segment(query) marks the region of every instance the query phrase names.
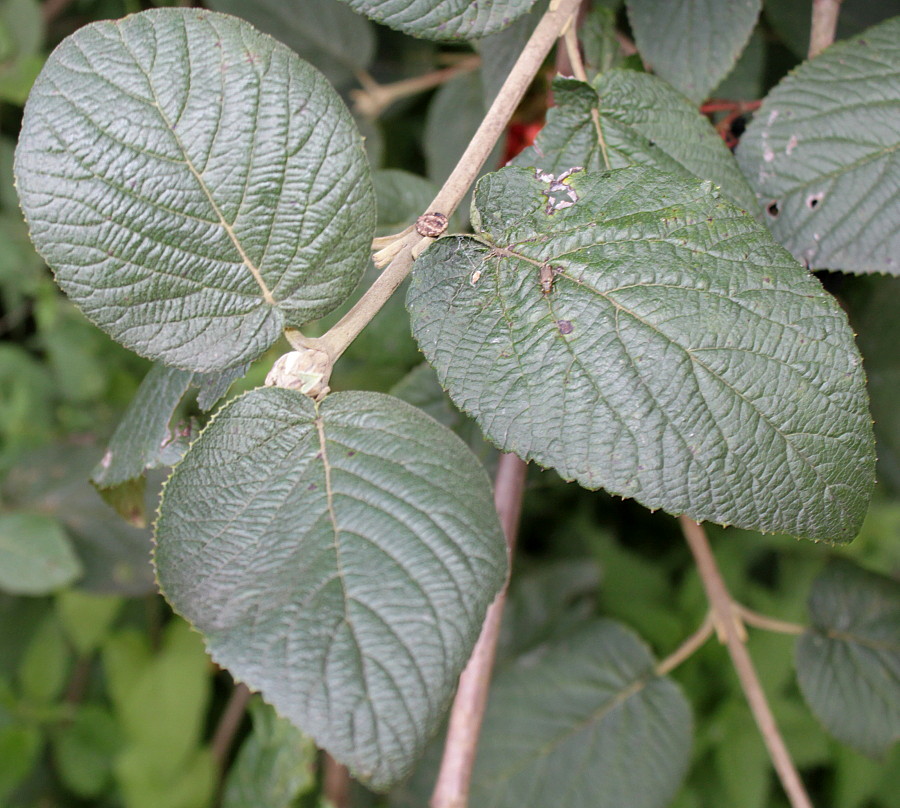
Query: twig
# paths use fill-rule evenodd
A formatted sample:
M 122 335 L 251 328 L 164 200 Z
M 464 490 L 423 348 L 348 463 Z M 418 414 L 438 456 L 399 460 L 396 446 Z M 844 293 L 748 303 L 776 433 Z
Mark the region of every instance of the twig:
M 677 649 L 658 664 L 655 669 L 656 676 L 665 676 L 693 655 L 713 635 L 715 623 L 712 611 L 709 611 L 698 629 L 683 642 Z
M 571 25 L 565 30 L 564 39 L 566 49 L 575 77 L 584 82 L 589 82 L 578 45 L 576 29 Z M 611 165 L 604 136 L 602 130 L 599 112 L 599 107 L 591 107 L 591 115 L 595 128 L 605 167 L 609 169 Z
M 775 721 L 745 645 L 746 634 L 743 628 L 741 609 L 732 598 L 721 575 L 702 526 L 683 516 L 678 520 L 695 560 L 714 617 L 716 628 L 730 655 L 741 685 L 779 778 L 793 808 L 813 808 Z
M 807 58 L 813 58 L 834 42 L 840 8 L 842 0 L 813 0 L 809 49 Z
M 499 139 L 546 56 L 569 20 L 577 10 L 580 0 L 560 0 L 551 4 L 527 43 L 471 141 L 438 194 L 424 212 L 441 212 L 449 218 L 458 206 Z M 334 363 L 387 301 L 409 272 L 414 259 L 433 239 L 421 237 L 414 229 L 392 245 L 395 256 L 383 273 L 346 315 L 322 337 L 302 340 L 304 347 L 324 350 Z
M 251 695 L 250 691 L 245 684 L 241 683 L 235 686 L 215 730 L 211 744 L 211 753 L 219 771 L 224 770 L 233 741 L 242 721 L 246 707 Z
M 440 771 L 430 802 L 431 808 L 463 808 L 467 806 L 471 778 L 505 603 L 507 586 L 505 585 L 487 611 L 481 633 L 467 665 L 460 678 L 459 687 L 453 704 Z M 505 454 L 501 456 L 495 482 L 495 505 L 506 539 L 511 557 L 517 533 L 524 487 L 526 464 L 514 454 Z
M 807 631 L 807 627 L 803 625 L 785 621 L 758 613 L 741 604 L 736 604 L 738 610 L 744 622 L 755 627 L 773 632 L 795 635 L 799 635 L 803 634 Z
M 339 763 L 329 754 L 325 753 L 324 757 L 323 788 L 324 796 L 334 808 L 350 808 L 350 776 L 347 767 Z
M 470 55 L 454 65 L 411 78 L 387 84 L 379 84 L 367 71 L 358 71 L 356 75 L 363 88 L 349 91 L 355 111 L 361 116 L 372 119 L 379 117 L 390 105 L 399 100 L 435 87 L 463 73 L 472 71 L 480 66 L 481 60 L 478 55 Z

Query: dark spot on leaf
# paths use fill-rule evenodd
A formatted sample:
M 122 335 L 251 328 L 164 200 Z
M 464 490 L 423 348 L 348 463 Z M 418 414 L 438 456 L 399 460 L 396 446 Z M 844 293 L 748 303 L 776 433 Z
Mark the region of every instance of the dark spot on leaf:
M 557 320 L 556 324 L 560 333 L 565 335 L 573 332 L 573 326 L 571 321 L 565 320 Z
M 323 456 L 321 451 L 318 451 L 315 457 L 316 460 L 321 460 Z
M 868 41 L 865 39 L 861 39 L 857 40 L 859 44 L 863 46 L 867 46 L 868 45 Z
M 311 483 L 308 487 L 308 489 L 306 490 L 312 491 L 317 489 L 317 485 L 315 483 Z
M 766 208 L 767 213 L 775 219 L 779 214 L 779 209 L 777 201 L 772 200 Z
M 350 457 L 354 456 L 357 453 L 356 450 L 348 450 L 347 452 L 347 456 Z
M 761 280 L 765 283 L 771 283 L 771 277 L 767 276 L 764 276 Z

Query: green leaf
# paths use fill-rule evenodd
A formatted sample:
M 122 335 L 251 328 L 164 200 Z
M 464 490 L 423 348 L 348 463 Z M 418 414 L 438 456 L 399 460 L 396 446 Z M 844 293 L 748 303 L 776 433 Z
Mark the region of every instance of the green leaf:
M 745 46 L 756 23 L 762 4 L 759 0 L 627 0 L 628 16 L 638 49 L 645 61 L 649 62 L 657 75 L 664 79 L 695 103 L 701 103 L 731 70 Z
M 201 410 L 208 411 L 227 393 L 233 382 L 245 376 L 249 369 L 249 364 L 235 367 L 218 373 L 208 374 L 195 374 L 192 383 L 200 388 L 197 397 L 197 403 Z
M 3 479 L 0 494 L 9 506 L 54 517 L 64 525 L 85 571 L 78 586 L 92 592 L 143 595 L 155 590 L 149 561 L 151 536 L 149 530 L 137 528 L 127 523 L 104 502 L 87 480 L 102 451 L 98 447 L 60 443 L 28 455 Z M 155 497 L 157 488 L 152 487 L 151 497 Z
M 460 2 L 456 0 L 344 0 L 355 10 L 379 22 L 413 36 L 432 40 L 476 39 L 495 33 L 505 28 L 515 19 L 529 10 L 536 0 L 493 0 L 489 2 Z
M 248 705 L 253 721 L 253 732 L 242 744 L 236 760 L 227 777 L 223 799 L 223 808 L 291 808 L 299 795 L 306 793 L 316 785 L 315 777 L 317 752 L 314 742 L 304 735 L 285 719 L 279 717 L 271 707 L 255 699 Z
M 617 37 L 616 13 L 614 9 L 595 5 L 588 11 L 578 30 L 578 35 L 584 51 L 585 68 L 590 76 L 606 72 L 621 65 L 625 57 Z
M 34 242 L 64 290 L 94 322 L 131 350 L 174 366 L 204 372 L 224 370 L 253 359 L 275 342 L 284 326 L 298 326 L 331 310 L 350 294 L 365 266 L 376 213 L 367 160 L 353 119 L 324 77 L 285 47 L 236 18 L 196 9 L 161 9 L 80 28 L 54 51 L 29 98 L 16 156 L 17 187 Z
M 543 808 L 556 805 L 577 808 L 663 808 L 671 800 L 686 771 L 690 755 L 692 726 L 690 707 L 672 680 L 655 676 L 653 657 L 636 635 L 613 621 L 599 620 L 556 643 L 537 650 L 498 673 L 490 693 L 472 784 L 472 805 L 496 808 Z
M 756 210 L 756 200 L 733 157 L 708 120 L 663 81 L 651 75 L 623 69 L 613 69 L 598 77 L 593 86 L 573 79 L 557 78 L 553 85 L 556 106 L 549 111 L 547 123 L 537 138 L 535 145 L 525 150 L 513 161 L 513 165 L 534 167 L 557 174 L 576 166 L 601 171 L 606 165 L 591 110 L 599 110 L 599 118 L 610 166 L 615 169 L 637 164 L 683 176 L 694 176 L 716 182 L 730 201 L 749 210 Z
M 114 639 L 105 662 L 117 684 L 110 690 L 116 701 L 117 712 L 129 747 L 139 751 L 148 770 L 164 780 L 172 780 L 187 765 L 201 740 L 210 692 L 209 661 L 204 651 L 201 638 L 180 619 L 167 625 L 162 650 L 148 660 L 146 650 L 125 635 L 125 640 Z
M 50 593 L 76 580 L 82 572 L 82 567 L 72 548 L 71 541 L 58 520 L 47 515 L 28 513 L 0 514 L 0 589 L 12 594 L 25 595 L 41 595 Z
M 440 722 L 481 627 L 485 611 L 504 580 L 507 553 L 490 494 L 490 481 L 464 444 L 448 430 L 401 400 L 375 393 L 336 393 L 317 406 L 296 391 L 261 387 L 223 406 L 176 469 L 166 487 L 157 525 L 156 563 L 161 587 L 174 608 L 203 632 L 211 655 L 362 778 L 382 789 L 405 775 Z
M 480 181 L 474 206 L 477 236 L 439 239 L 418 258 L 407 300 L 417 341 L 456 404 L 473 416 L 497 447 L 556 470 L 564 477 L 691 518 L 833 541 L 851 540 L 862 521 L 875 474 L 871 429 L 860 359 L 844 314 L 834 300 L 749 216 L 721 200 L 710 184 L 636 167 L 601 173 L 577 172 L 560 184 L 519 168 L 506 168 Z
M 368 68 L 375 54 L 375 38 L 372 24 L 337 0 L 316 0 L 312 2 L 298 2 L 294 0 L 257 0 L 248 3 L 244 0 L 210 0 L 208 6 L 214 10 L 242 17 L 263 32 L 278 39 L 319 70 L 335 85 L 342 86 L 355 82 L 357 71 Z
M 62 725 L 53 737 L 53 759 L 65 787 L 83 799 L 98 797 L 110 782 L 112 765 L 115 755 L 121 748 L 122 741 L 121 730 L 112 714 L 105 708 L 97 704 L 85 704 L 79 707 L 72 722 Z
M 6 801 L 9 796 L 28 775 L 37 761 L 42 745 L 41 731 L 37 727 L 12 725 L 0 727 L 0 760 L 4 761 L 0 769 L 0 800 Z
M 108 595 L 98 595 L 76 590 L 68 590 L 58 594 L 56 601 L 56 609 L 61 626 L 79 655 L 85 656 L 93 652 L 104 640 L 112 624 L 122 607 L 123 601 L 120 597 Z
M 160 465 L 160 455 L 164 443 L 170 440 L 169 423 L 179 403 L 189 387 L 194 373 L 156 364 L 145 377 L 110 441 L 104 456 L 92 473 L 91 481 L 100 488 L 109 488 L 141 476 L 146 469 Z
M 810 595 L 809 606 L 813 627 L 798 639 L 796 650 L 797 675 L 801 690 L 812 711 L 830 733 L 843 742 L 872 757 L 883 756 L 900 737 L 900 582 L 865 570 L 848 563 L 835 561 L 830 564 L 815 582 Z
M 208 748 L 193 750 L 182 768 L 177 771 L 162 777 L 148 765 L 141 748 L 131 747 L 122 752 L 115 760 L 114 770 L 124 803 L 129 808 L 209 808 L 215 796 L 218 774 L 216 764 Z
M 35 705 L 46 705 L 56 700 L 62 693 L 66 683 L 71 660 L 71 655 L 60 626 L 55 616 L 51 614 L 43 621 L 33 635 L 19 663 L 18 674 L 20 692 L 25 699 Z
M 480 430 L 475 422 L 457 409 L 442 388 L 432 367 L 425 362 L 421 362 L 390 389 L 389 393 L 418 408 L 460 436 L 487 469 L 496 470 L 498 454 L 495 448 L 486 442 Z
M 838 43 L 791 73 L 767 97 L 740 142 L 737 155 L 741 167 L 765 210 L 767 222 L 778 240 L 809 267 L 854 272 L 883 272 L 900 275 L 900 199 L 895 192 L 900 178 L 897 137 L 900 121 L 900 94 L 896 79 L 900 66 L 900 16 L 871 29 L 852 40 Z

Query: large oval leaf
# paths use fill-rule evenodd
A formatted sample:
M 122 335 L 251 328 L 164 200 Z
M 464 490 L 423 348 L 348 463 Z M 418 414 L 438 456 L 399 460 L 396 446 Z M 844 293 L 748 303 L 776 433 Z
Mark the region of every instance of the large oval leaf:
M 694 518 L 821 539 L 850 540 L 861 522 L 873 481 L 872 435 L 861 363 L 846 318 L 834 300 L 747 214 L 722 201 L 709 183 L 635 167 L 602 173 L 578 172 L 563 182 L 546 180 L 525 169 L 507 168 L 480 181 L 473 213 L 479 235 L 438 240 L 418 259 L 407 299 L 417 340 L 455 402 L 475 417 L 489 439 L 501 448 L 558 470 L 563 477 Z
M 205 634 L 210 654 L 375 788 L 385 787 L 405 775 L 442 718 L 492 599 L 505 578 L 506 547 L 492 503 L 489 479 L 464 444 L 447 429 L 397 398 L 373 393 L 337 393 L 318 406 L 296 391 L 262 387 L 224 406 L 194 444 L 167 484 L 158 522 L 156 562 L 161 587 L 175 608 Z
M 789 75 L 769 94 L 741 141 L 737 154 L 740 165 L 766 211 L 768 224 L 778 240 L 809 267 L 857 272 L 885 272 L 900 276 L 900 154 L 897 141 L 900 128 L 900 91 L 896 77 L 900 71 L 900 16 L 873 28 L 851 40 L 836 44 Z
M 515 19 L 528 11 L 536 0 L 492 0 L 488 2 L 471 2 L 467 0 L 344 0 L 355 10 L 379 22 L 416 37 L 437 40 L 470 39 L 480 38 L 504 29 Z
M 332 309 L 350 293 L 363 270 L 374 225 L 374 196 L 360 137 L 346 108 L 322 75 L 282 45 L 235 18 L 194 9 L 162 9 L 82 28 L 58 46 L 38 79 L 27 106 L 16 158 L 17 189 L 37 248 L 52 267 L 62 288 L 96 324 L 130 349 L 173 366 L 204 372 L 231 367 L 256 357 L 275 341 L 284 326 L 297 326 Z
M 549 110 L 547 122 L 532 145 L 513 160 L 514 165 L 535 167 L 557 174 L 576 166 L 591 170 L 610 168 L 643 165 L 676 174 L 711 180 L 720 186 L 726 198 L 743 208 L 755 210 L 756 200 L 733 156 L 707 119 L 681 95 L 658 77 L 626 69 L 611 69 L 596 78 L 592 84 L 569 78 L 557 78 L 553 84 L 555 107 Z M 606 146 L 605 158 L 598 137 L 598 123 Z
M 703 101 L 731 70 L 748 41 L 761 9 L 761 0 L 628 0 L 628 15 L 638 48 L 643 58 L 650 62 L 655 72 L 695 103 Z
M 654 675 L 654 659 L 639 638 L 614 621 L 604 620 L 588 624 L 560 641 L 540 647 L 499 672 L 490 692 L 472 785 L 472 805 L 488 808 L 546 808 L 552 806 L 579 808 L 665 808 L 681 782 L 690 759 L 692 728 L 690 707 L 673 681 Z
M 808 600 L 813 627 L 798 639 L 796 650 L 797 675 L 801 690 L 814 714 L 834 736 L 873 758 L 883 756 L 900 737 L 900 582 L 859 568 L 845 561 L 831 563 L 814 583 Z

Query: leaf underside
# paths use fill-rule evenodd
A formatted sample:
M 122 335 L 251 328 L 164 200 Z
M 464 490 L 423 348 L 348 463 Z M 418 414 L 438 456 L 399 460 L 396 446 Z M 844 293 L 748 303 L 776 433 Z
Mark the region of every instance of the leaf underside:
M 497 32 L 505 28 L 531 8 L 536 0 L 492 0 L 488 2 L 471 2 L 467 0 L 343 0 L 356 11 L 376 21 L 415 37 L 436 40 L 478 39 Z
M 683 778 L 690 758 L 692 726 L 690 707 L 673 681 L 653 675 L 654 660 L 643 643 L 630 631 L 610 620 L 601 620 L 582 627 L 561 641 L 549 643 L 499 672 L 490 692 L 472 785 L 472 805 L 481 808 L 542 808 L 559 805 L 574 808 L 662 808 L 668 804 Z
M 396 398 L 374 393 L 336 393 L 317 406 L 296 391 L 261 387 L 223 406 L 177 468 L 166 487 L 157 527 L 156 563 L 160 585 L 172 605 L 204 634 L 211 655 L 374 788 L 385 788 L 405 776 L 439 724 L 476 639 L 487 608 L 506 576 L 506 547 L 492 503 L 490 481 L 464 444 L 446 428 Z
M 236 18 L 195 9 L 160 9 L 80 28 L 54 51 L 31 93 L 16 154 L 17 186 L 32 238 L 65 292 L 98 325 L 131 350 L 177 367 L 203 372 L 228 369 L 255 358 L 277 339 L 283 327 L 300 325 L 331 310 L 351 292 L 363 271 L 374 226 L 374 196 L 360 136 L 344 104 L 322 75 L 282 45 Z
M 739 163 L 766 213 L 766 220 L 776 239 L 809 267 L 861 273 L 888 273 L 900 276 L 900 138 L 900 98 L 897 77 L 900 72 L 900 16 L 872 28 L 853 39 L 837 43 L 787 76 L 767 97 L 741 140 L 737 153 Z
M 818 539 L 849 541 L 859 529 L 873 482 L 874 456 L 861 361 L 845 316 L 834 300 L 748 215 L 721 200 L 710 184 L 636 167 L 601 173 L 577 172 L 558 187 L 521 168 L 506 168 L 480 181 L 473 212 L 477 236 L 442 238 L 418 258 L 407 299 L 417 340 L 456 404 L 475 417 L 487 437 L 500 448 L 557 470 L 563 477 L 696 519 Z
M 873 757 L 882 757 L 900 737 L 900 582 L 862 569 L 846 561 L 833 561 L 813 584 L 809 605 L 813 627 L 798 639 L 796 650 L 797 675 L 801 690 L 813 713 L 836 738 Z

